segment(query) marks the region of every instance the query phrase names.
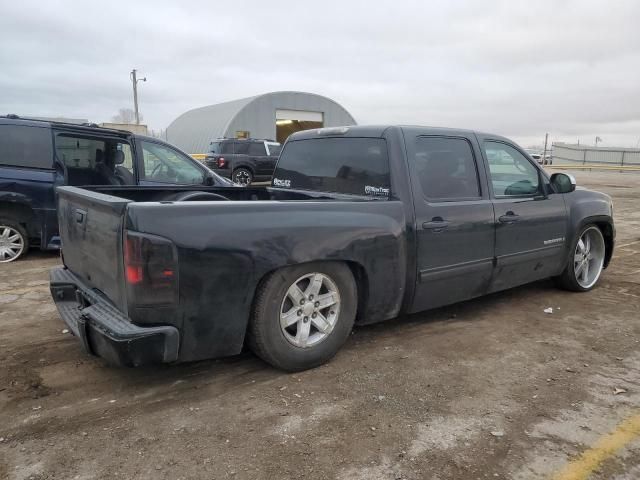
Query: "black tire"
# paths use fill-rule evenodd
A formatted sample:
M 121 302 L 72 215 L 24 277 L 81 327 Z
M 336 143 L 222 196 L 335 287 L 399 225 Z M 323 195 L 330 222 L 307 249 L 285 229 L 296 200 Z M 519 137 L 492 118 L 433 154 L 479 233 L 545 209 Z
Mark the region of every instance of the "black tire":
M 305 370 L 324 364 L 334 356 L 348 338 L 354 323 L 357 307 L 357 287 L 351 271 L 343 262 L 313 262 L 306 264 L 283 268 L 271 274 L 260 284 L 255 297 L 248 333 L 248 344 L 255 354 L 268 363 L 280 369 L 292 372 Z M 337 288 L 340 300 L 340 311 L 333 329 L 323 340 L 314 345 L 303 348 L 293 345 L 286 337 L 280 326 L 280 315 L 289 287 L 304 275 L 317 272 L 327 276 Z
M 583 227 L 572 241 L 569 257 L 563 271 L 560 275 L 553 277 L 554 283 L 560 288 L 575 292 L 584 292 L 592 290 L 597 285 L 599 278 L 595 282 L 594 284 L 586 288 L 579 283 L 575 273 L 574 264 L 574 253 L 576 250 L 578 242 L 586 231 L 593 228 L 599 232 L 603 239 L 602 232 L 595 224 L 590 224 Z
M 0 254 L 0 263 L 8 263 L 19 259 L 25 256 L 29 249 L 29 239 L 28 234 L 25 228 L 17 219 L 10 217 L 0 217 L 0 236 L 2 235 L 4 230 L 8 227 L 20 235 L 23 248 L 15 257 L 9 258 L 3 254 Z M 3 241 L 0 238 L 0 243 Z
M 232 174 L 232 179 L 234 182 L 243 186 L 248 186 L 252 183 L 253 179 L 253 174 L 248 168 L 241 167 L 234 170 Z

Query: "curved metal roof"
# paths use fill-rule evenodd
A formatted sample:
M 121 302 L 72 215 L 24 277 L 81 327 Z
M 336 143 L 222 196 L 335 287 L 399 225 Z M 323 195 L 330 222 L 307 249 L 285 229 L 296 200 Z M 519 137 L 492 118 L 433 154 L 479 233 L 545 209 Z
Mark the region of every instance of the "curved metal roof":
M 252 138 L 275 138 L 275 119 L 273 111 L 277 109 L 307 110 L 324 112 L 326 127 L 336 123 L 352 125 L 356 123 L 352 116 L 341 106 L 333 100 L 323 96 L 311 93 L 291 91 L 272 92 L 189 110 L 178 117 L 167 127 L 167 140 L 189 153 L 202 153 L 208 150 L 209 144 L 213 139 L 236 136 L 233 127 L 250 131 Z

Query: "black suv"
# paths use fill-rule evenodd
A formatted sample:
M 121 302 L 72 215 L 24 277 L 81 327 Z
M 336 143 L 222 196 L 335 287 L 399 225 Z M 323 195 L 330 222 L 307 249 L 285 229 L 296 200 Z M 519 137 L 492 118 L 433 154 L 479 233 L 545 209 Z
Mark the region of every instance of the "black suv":
M 235 183 L 246 186 L 255 181 L 270 181 L 281 149 L 281 144 L 270 140 L 256 139 L 219 139 L 211 142 L 209 152 L 205 159 L 205 164 L 215 172 L 224 177 L 231 178 Z
M 216 175 L 201 163 L 169 144 L 158 139 L 134 134 L 128 131 L 103 128 L 93 124 L 82 125 L 25 119 L 11 115 L 0 118 L 0 263 L 16 260 L 26 253 L 31 245 L 42 250 L 52 250 L 60 247 L 56 209 L 55 187 L 63 185 L 80 186 L 99 185 L 130 186 L 149 185 L 204 185 L 233 186 L 232 182 Z

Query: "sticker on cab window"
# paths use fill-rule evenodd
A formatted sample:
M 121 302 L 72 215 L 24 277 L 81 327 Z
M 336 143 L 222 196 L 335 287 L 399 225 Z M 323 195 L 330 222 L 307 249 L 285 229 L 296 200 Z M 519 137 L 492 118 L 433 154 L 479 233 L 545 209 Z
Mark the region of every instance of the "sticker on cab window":
M 291 187 L 291 180 L 287 179 L 279 179 L 275 177 L 273 179 L 273 186 L 280 187 Z
M 365 195 L 378 196 L 386 196 L 388 197 L 390 193 L 390 189 L 388 188 L 380 187 L 365 185 Z

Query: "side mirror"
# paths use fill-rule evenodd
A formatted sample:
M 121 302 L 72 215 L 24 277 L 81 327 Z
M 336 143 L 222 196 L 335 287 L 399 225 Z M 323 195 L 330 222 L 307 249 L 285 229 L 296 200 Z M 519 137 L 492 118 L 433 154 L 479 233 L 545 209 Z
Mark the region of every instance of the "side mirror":
M 208 186 L 212 186 L 215 185 L 214 176 L 208 173 L 205 176 L 204 185 Z
M 576 180 L 572 175 L 563 173 L 555 173 L 550 177 L 550 181 L 557 193 L 568 193 L 573 192 L 576 188 Z

